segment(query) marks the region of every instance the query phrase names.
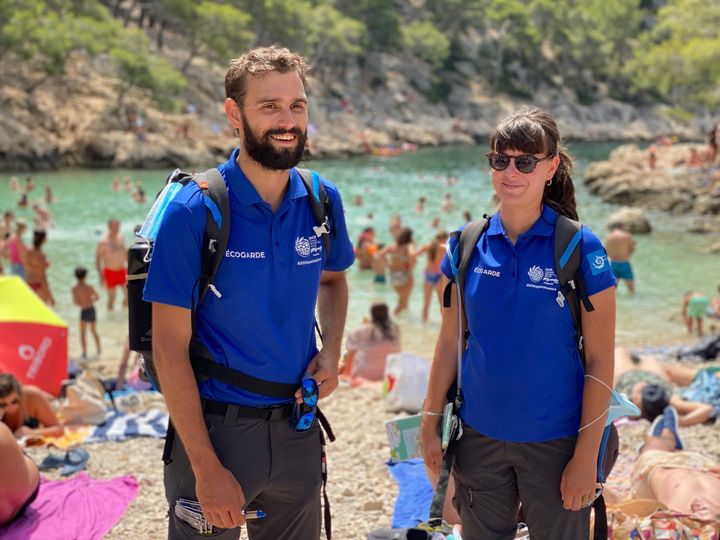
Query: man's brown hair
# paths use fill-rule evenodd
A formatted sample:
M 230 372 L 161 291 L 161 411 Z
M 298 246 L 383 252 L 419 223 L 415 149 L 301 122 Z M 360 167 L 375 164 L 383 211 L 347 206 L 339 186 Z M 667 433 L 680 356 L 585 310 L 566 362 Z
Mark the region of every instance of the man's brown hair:
M 225 78 L 225 85 L 226 97 L 233 99 L 242 107 L 246 93 L 247 81 L 250 76 L 259 78 L 270 72 L 275 71 L 280 73 L 297 72 L 304 85 L 306 81 L 305 75 L 309 68 L 302 56 L 291 52 L 286 48 L 272 46 L 253 49 L 240 57 L 231 61 L 230 67 Z

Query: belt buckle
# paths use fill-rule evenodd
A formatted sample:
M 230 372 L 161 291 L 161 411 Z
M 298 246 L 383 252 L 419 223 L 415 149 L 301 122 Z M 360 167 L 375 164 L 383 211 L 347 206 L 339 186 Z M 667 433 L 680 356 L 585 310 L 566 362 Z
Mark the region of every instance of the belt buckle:
M 269 408 L 268 420 L 273 421 L 282 420 L 285 409 L 285 406 L 278 406 Z

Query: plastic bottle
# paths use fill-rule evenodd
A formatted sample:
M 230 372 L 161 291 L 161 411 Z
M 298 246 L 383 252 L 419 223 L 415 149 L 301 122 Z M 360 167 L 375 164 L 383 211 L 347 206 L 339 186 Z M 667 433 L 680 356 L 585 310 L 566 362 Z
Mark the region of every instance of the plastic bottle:
M 153 242 L 157 236 L 160 224 L 169 203 L 175 196 L 183 186 L 177 182 L 172 182 L 167 184 L 159 194 L 141 228 L 137 235 Z

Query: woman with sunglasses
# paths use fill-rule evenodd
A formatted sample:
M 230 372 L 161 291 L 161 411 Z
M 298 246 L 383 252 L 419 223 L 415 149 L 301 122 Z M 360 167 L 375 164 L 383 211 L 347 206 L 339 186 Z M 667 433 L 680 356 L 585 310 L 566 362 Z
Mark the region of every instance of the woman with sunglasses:
M 557 302 L 559 285 L 554 266 L 554 232 L 558 214 L 577 220 L 570 159 L 564 150 L 555 121 L 548 113 L 535 109 L 523 109 L 501 122 L 491 137 L 489 159 L 492 183 L 501 204 L 475 246 L 464 288 L 465 334 L 461 383 L 463 402 L 459 411 L 464 433 L 454 443 L 455 506 L 461 516 L 463 539 L 506 540 L 514 539 L 520 503 L 533 540 L 575 540 L 589 537 L 590 505 L 596 496 L 597 460 L 612 384 L 615 313 L 615 281 L 601 241 L 586 227 L 582 228 L 580 269 L 594 312 L 581 311 L 586 367 L 585 371 L 577 348 L 576 333 L 568 302 Z M 448 390 L 457 377 L 458 311 L 455 292 L 449 307 L 444 307 L 423 414 L 422 435 L 425 463 L 435 474 L 440 472 L 442 457 L 438 426 Z M 441 266 L 446 281 L 453 275 L 447 256 Z M 451 238 L 450 253 L 458 239 Z
M 11 374 L 0 374 L 0 419 L 14 434 L 16 438 L 39 439 L 46 436 L 53 436 L 58 437 L 62 436 L 64 429 L 54 412 L 50 401 L 51 397 L 40 389 L 29 385 L 21 386 L 16 377 Z

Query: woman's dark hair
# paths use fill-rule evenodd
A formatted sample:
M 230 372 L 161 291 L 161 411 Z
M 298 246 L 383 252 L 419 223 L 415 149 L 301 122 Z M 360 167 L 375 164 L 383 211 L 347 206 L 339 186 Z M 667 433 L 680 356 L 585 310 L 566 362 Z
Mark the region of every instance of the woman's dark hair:
M 0 398 L 5 397 L 13 393 L 21 394 L 21 386 L 17 379 L 14 375 L 10 374 L 0 374 Z
M 496 152 L 503 152 L 511 149 L 531 154 L 559 155 L 560 163 L 549 185 L 545 189 L 542 202 L 561 214 L 574 220 L 578 219 L 575 197 L 575 191 L 571 176 L 572 168 L 572 162 L 563 145 L 556 122 L 549 113 L 536 108 L 529 108 L 525 107 L 504 120 L 497 126 L 490 139 L 490 148 Z
M 37 249 L 39 249 L 45 240 L 47 235 L 46 236 L 46 231 L 42 230 L 34 230 L 33 233 L 33 242 L 32 240 L 33 246 Z
M 398 235 L 397 240 L 397 245 L 400 246 L 406 245 L 412 243 L 412 236 L 413 232 L 411 228 L 406 227 L 402 228 Z
M 646 419 L 652 422 L 656 417 L 663 413 L 663 411 L 669 404 L 669 399 L 666 391 L 660 384 L 646 384 L 642 389 L 642 394 L 640 407 L 641 417 Z
M 376 303 L 371 306 L 370 310 L 373 327 L 371 338 L 375 340 L 375 329 L 381 330 L 382 335 L 382 339 L 391 340 L 395 339 L 397 335 L 397 326 L 390 320 L 389 313 L 389 309 L 387 303 Z

